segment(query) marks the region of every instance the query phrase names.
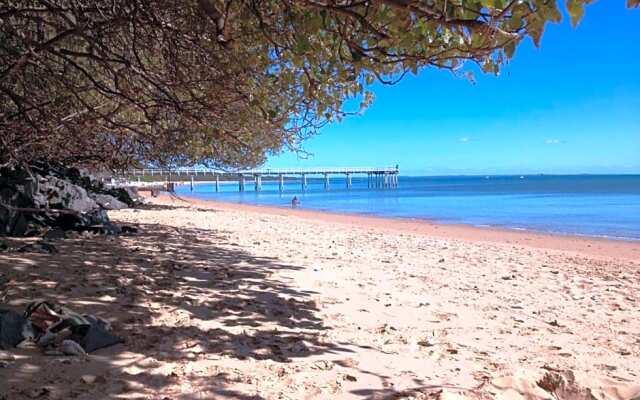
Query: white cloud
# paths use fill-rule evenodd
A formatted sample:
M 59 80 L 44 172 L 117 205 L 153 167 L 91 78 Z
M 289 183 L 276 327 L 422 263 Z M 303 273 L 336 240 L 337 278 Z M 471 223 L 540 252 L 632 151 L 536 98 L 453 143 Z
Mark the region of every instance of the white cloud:
M 560 144 L 562 142 L 558 139 L 546 139 L 545 142 L 545 144 L 552 145 L 556 144 Z
M 468 137 L 463 137 L 459 139 L 459 142 L 466 143 L 470 141 L 470 138 Z

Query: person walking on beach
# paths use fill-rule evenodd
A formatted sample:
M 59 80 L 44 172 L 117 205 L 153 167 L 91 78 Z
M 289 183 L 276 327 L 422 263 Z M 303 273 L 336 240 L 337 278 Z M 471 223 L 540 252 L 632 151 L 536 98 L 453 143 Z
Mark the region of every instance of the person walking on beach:
M 295 195 L 291 201 L 292 208 L 297 208 L 300 202 L 296 195 Z

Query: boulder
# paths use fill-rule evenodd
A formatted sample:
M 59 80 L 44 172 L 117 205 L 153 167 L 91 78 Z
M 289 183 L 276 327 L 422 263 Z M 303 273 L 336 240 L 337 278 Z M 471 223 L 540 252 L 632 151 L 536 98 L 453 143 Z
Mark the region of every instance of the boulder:
M 132 194 L 127 188 L 120 187 L 116 187 L 104 191 L 103 193 L 110 195 L 114 197 L 120 201 L 126 204 L 130 207 L 134 207 L 136 203 Z
M 53 222 L 46 224 L 50 226 L 56 227 L 64 231 L 77 231 L 81 230 L 86 223 L 85 219 L 81 215 L 75 214 L 69 214 L 65 213 L 57 216 Z
M 106 211 L 100 208 L 99 208 L 87 213 L 82 214 L 74 213 L 62 213 L 58 215 L 54 222 L 48 223 L 46 224 L 49 226 L 57 227 L 64 231 L 77 231 L 94 230 L 89 228 L 93 226 L 99 226 L 110 223 Z
M 5 168 L 0 168 L 0 234 L 16 236 L 24 236 L 34 233 L 34 229 L 29 222 L 29 215 L 16 210 L 15 208 L 33 207 L 32 194 L 35 191 L 36 183 L 32 176 L 22 169 Z
M 28 223 L 25 217 L 22 213 L 7 209 L 0 208 L 0 234 L 3 234 L 13 236 L 25 236 L 29 228 Z
M 35 162 L 28 167 L 0 167 L 0 235 L 23 236 L 44 235 L 49 241 L 64 237 L 64 231 L 87 231 L 106 234 L 121 234 L 120 228 L 110 223 L 106 210 L 120 209 L 134 206 L 142 201 L 134 188 L 108 188 L 81 170 L 44 162 Z
M 13 213 L 15 218 L 12 218 L 9 234 L 13 236 L 26 236 L 29 230 L 29 225 L 27 219 L 24 214 L 20 212 Z
M 90 196 L 98 205 L 107 210 L 118 210 L 130 207 L 129 205 L 117 199 L 111 195 L 107 194 L 98 194 L 92 193 Z
M 70 182 L 56 177 L 52 175 L 47 176 L 38 176 L 38 185 L 33 197 L 36 207 L 42 208 L 65 209 L 71 210 L 80 213 L 85 213 L 93 211 L 99 208 L 99 205 L 90 197 L 85 189 Z
M 104 209 L 98 208 L 88 213 L 83 216 L 86 222 L 86 225 L 99 225 L 110 224 L 107 212 Z
M 0 203 L 17 207 L 29 207 L 33 205 L 32 197 L 37 185 L 36 179 L 24 169 L 3 167 L 5 168 L 0 168 Z

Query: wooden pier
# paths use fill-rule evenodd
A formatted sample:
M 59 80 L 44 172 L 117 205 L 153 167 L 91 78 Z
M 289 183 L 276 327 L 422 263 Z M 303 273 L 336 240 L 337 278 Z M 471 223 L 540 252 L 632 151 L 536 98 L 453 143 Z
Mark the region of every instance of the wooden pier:
M 390 189 L 398 187 L 399 166 L 393 167 L 373 168 L 363 167 L 340 168 L 296 169 L 266 169 L 246 170 L 231 172 L 201 168 L 153 169 L 136 169 L 128 171 L 122 177 L 132 181 L 144 179 L 146 181 L 163 181 L 170 182 L 183 180 L 190 182 L 192 191 L 196 181 L 209 177 L 215 184 L 216 192 L 220 191 L 221 181 L 237 181 L 239 192 L 244 192 L 247 182 L 253 183 L 256 192 L 262 191 L 263 178 L 278 182 L 279 192 L 284 190 L 285 182 L 299 181 L 303 191 L 308 188 L 308 178 L 323 178 L 324 190 L 330 190 L 332 177 L 345 176 L 345 188 L 352 189 L 352 176 L 366 176 L 368 189 Z

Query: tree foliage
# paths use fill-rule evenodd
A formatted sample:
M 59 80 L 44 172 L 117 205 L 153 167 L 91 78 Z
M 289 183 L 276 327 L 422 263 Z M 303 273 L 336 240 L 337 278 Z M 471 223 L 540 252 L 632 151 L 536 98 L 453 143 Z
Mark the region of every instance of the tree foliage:
M 9 0 L 0 4 L 0 163 L 47 159 L 73 164 L 93 164 L 120 169 L 138 163 L 165 164 L 204 164 L 231 167 L 259 165 L 267 154 L 294 148 L 328 122 L 346 116 L 345 101 L 350 98 L 361 99 L 363 109 L 373 98 L 366 88 L 376 81 L 390 84 L 425 67 L 437 67 L 463 74 L 465 63 L 476 63 L 486 72 L 494 73 L 513 56 L 517 45 L 528 36 L 538 45 L 546 23 L 562 19 L 556 0 L 104 0 Z M 567 8 L 574 25 L 581 18 L 586 0 L 568 0 Z

